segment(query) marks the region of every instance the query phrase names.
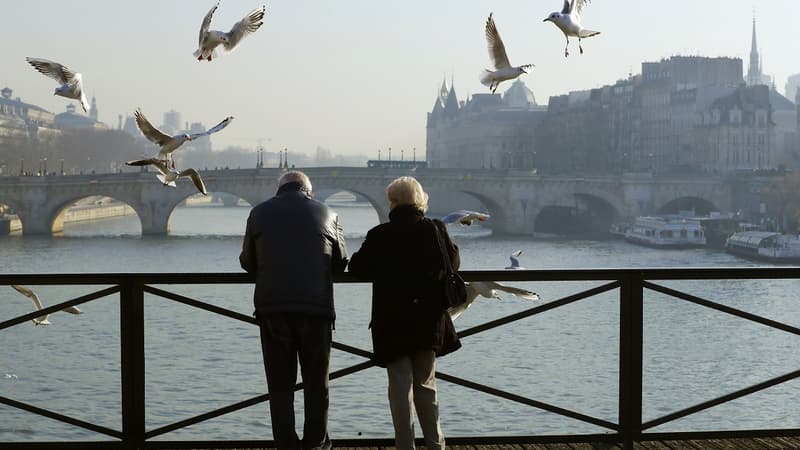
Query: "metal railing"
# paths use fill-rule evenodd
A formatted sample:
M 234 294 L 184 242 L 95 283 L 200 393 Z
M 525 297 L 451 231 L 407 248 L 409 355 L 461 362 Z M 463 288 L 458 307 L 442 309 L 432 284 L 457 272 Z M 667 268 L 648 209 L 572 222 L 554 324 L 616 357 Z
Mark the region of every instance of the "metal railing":
M 799 369 L 704 402 L 643 422 L 642 416 L 643 382 L 643 300 L 645 291 L 656 292 L 795 335 L 800 335 L 800 328 L 756 315 L 661 285 L 658 281 L 677 280 L 715 280 L 800 279 L 800 267 L 773 268 L 610 269 L 487 271 L 461 271 L 465 280 L 556 282 L 594 281 L 600 285 L 497 319 L 459 331 L 459 337 L 464 338 L 613 290 L 619 291 L 619 377 L 618 422 L 613 422 L 525 397 L 437 370 L 436 378 L 471 389 L 607 429 L 606 433 L 480 437 L 448 437 L 448 444 L 490 444 L 562 442 L 598 442 L 621 443 L 625 449 L 633 448 L 633 442 L 645 440 L 780 436 L 800 436 L 800 429 L 717 430 L 713 431 L 655 433 L 647 430 L 800 377 Z M 80 442 L 0 442 L 0 449 L 99 449 L 258 448 L 272 446 L 271 441 L 155 441 L 155 437 L 270 400 L 269 393 L 264 394 L 158 428 L 147 430 L 145 420 L 145 330 L 144 299 L 146 293 L 258 326 L 253 317 L 157 288 L 152 285 L 248 284 L 254 281 L 247 273 L 181 274 L 96 274 L 0 275 L 0 285 L 82 285 L 111 286 L 37 311 L 0 322 L 0 331 L 43 315 L 112 295 L 119 295 L 121 345 L 121 430 L 114 429 L 81 420 L 0 395 L 0 403 L 15 408 L 108 436 L 112 440 Z M 332 372 L 329 377 L 333 380 L 374 367 L 369 350 L 333 342 L 334 349 L 368 359 L 363 362 Z M 393 445 L 393 439 L 336 439 L 334 445 L 354 447 Z M 368 281 L 345 274 L 335 278 L 337 283 L 364 283 Z

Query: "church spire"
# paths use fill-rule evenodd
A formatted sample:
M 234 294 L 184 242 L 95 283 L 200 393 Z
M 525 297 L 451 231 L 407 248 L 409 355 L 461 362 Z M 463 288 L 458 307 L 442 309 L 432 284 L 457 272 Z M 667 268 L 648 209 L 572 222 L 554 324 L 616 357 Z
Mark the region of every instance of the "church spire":
M 751 46 L 749 66 L 746 79 L 746 85 L 756 85 L 763 84 L 762 67 L 758 50 L 756 31 L 756 20 L 754 15 L 753 19 L 752 30 Z

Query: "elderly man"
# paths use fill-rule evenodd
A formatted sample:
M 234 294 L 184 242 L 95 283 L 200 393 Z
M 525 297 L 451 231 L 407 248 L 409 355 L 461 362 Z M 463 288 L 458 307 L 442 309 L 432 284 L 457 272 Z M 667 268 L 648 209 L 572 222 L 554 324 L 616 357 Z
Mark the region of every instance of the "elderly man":
M 249 216 L 240 259 L 241 267 L 256 277 L 254 300 L 256 317 L 260 324 L 262 351 L 270 398 L 270 411 L 274 441 L 277 449 L 328 449 L 332 446 L 327 432 L 329 363 L 334 315 L 332 274 L 343 272 L 347 264 L 347 252 L 338 216 L 324 204 L 312 198 L 312 187 L 307 175 L 298 171 L 289 171 L 281 176 L 276 195 L 253 208 Z M 294 398 L 298 360 L 304 387 L 304 428 L 302 441 L 295 432 Z

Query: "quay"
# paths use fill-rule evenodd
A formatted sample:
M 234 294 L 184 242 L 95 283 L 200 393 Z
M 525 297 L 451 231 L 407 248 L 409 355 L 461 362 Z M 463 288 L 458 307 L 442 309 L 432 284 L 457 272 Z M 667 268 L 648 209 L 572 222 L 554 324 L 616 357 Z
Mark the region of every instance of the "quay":
M 673 388 L 657 392 L 667 400 L 666 409 L 644 412 L 644 298 L 653 293 L 769 329 L 786 335 L 781 344 L 800 335 L 799 327 L 696 296 L 691 287 L 705 282 L 739 280 L 771 280 L 796 282 L 800 277 L 800 267 L 751 267 L 743 268 L 585 269 L 557 269 L 501 271 L 462 271 L 465 281 L 479 281 L 571 283 L 572 289 L 559 298 L 550 299 L 523 310 L 457 331 L 462 339 L 608 293 L 618 306 L 618 318 L 613 325 L 618 331 L 618 350 L 614 356 L 614 410 L 604 418 L 582 410 L 583 404 L 560 405 L 526 397 L 506 386 L 489 386 L 471 378 L 471 365 L 436 370 L 437 379 L 526 410 L 510 413 L 507 422 L 543 411 L 594 426 L 601 431 L 588 433 L 551 431 L 555 434 L 533 434 L 522 431 L 506 435 L 483 434 L 477 422 L 471 436 L 447 435 L 448 448 L 456 450 L 655 450 L 800 449 L 800 427 L 763 423 L 752 429 L 738 429 L 736 424 L 723 421 L 697 427 L 682 425 L 678 431 L 657 432 L 652 430 L 724 404 L 743 417 L 769 413 L 776 404 L 762 405 L 767 410 L 735 403 L 738 399 L 778 386 L 792 387 L 786 384 L 800 378 L 800 367 L 785 373 L 758 374 L 749 380 L 737 379 L 738 383 L 714 399 L 704 395 L 698 403 L 678 406 Z M 102 450 L 196 450 L 231 449 L 250 450 L 271 448 L 272 441 L 234 440 L 162 440 L 170 433 L 269 401 L 268 392 L 165 425 L 147 427 L 147 414 L 152 412 L 145 399 L 145 295 L 182 304 L 257 327 L 254 317 L 166 290 L 172 285 L 216 285 L 253 284 L 253 278 L 247 273 L 102 273 L 94 274 L 0 274 L 0 287 L 10 285 L 88 286 L 98 290 L 20 316 L 0 321 L 0 332 L 39 316 L 101 299 L 118 300 L 120 355 L 120 425 L 118 429 L 76 418 L 34 404 L 36 399 L 11 398 L 0 386 L 0 404 L 12 411 L 19 410 L 89 431 L 106 440 L 72 441 L 0 442 L 0 450 L 54 450 L 59 449 Z M 331 382 L 375 367 L 369 350 L 334 340 L 332 349 L 362 359 L 330 373 Z M 393 449 L 390 429 L 383 438 L 334 439 L 334 448 L 352 450 Z M 370 283 L 349 274 L 335 276 L 335 283 Z M 666 286 L 675 281 L 692 281 L 680 289 Z M 794 403 L 790 397 L 780 403 Z

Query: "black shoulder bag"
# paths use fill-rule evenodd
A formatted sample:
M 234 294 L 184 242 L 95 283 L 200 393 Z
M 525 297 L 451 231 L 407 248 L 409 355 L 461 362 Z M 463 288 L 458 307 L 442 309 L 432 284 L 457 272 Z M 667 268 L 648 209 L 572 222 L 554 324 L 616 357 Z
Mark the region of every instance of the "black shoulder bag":
M 442 308 L 446 310 L 455 307 L 459 306 L 466 302 L 467 296 L 465 283 L 461 276 L 453 269 L 451 259 L 444 239 L 438 227 L 435 222 L 431 221 L 436 234 L 444 268 L 443 274 L 440 279 L 442 286 Z

